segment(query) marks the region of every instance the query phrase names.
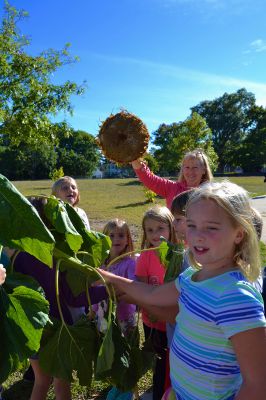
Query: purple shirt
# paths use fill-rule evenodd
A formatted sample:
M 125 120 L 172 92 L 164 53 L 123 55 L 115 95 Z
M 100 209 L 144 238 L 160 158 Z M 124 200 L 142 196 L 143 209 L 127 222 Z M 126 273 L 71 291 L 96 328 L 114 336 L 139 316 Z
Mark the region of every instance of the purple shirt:
M 128 256 L 123 258 L 119 261 L 108 268 L 108 272 L 109 271 L 118 276 L 124 277 L 132 280 L 136 280 L 135 273 L 135 268 L 136 262 L 134 258 Z M 136 310 L 136 305 L 132 304 L 129 304 L 123 301 L 120 301 L 117 305 L 117 316 L 119 321 L 123 321 L 128 320 L 131 316 L 135 314 Z M 107 269 L 105 268 L 103 267 L 103 269 Z
M 50 305 L 50 316 L 51 316 L 60 320 L 60 316 L 57 304 L 55 284 L 55 264 L 52 269 L 28 253 L 24 252 L 20 252 L 16 257 L 14 261 L 14 271 L 17 272 L 28 275 L 36 280 L 44 290 L 45 296 Z M 79 295 L 75 297 L 70 289 L 66 280 L 66 272 L 59 272 L 59 293 L 60 303 L 65 322 L 69 325 L 73 323 L 71 315 L 68 306 L 76 307 L 87 306 L 88 302 L 84 291 Z M 89 288 L 89 293 L 92 304 L 98 303 L 102 300 L 107 298 L 107 294 L 104 286 L 98 286 L 96 287 Z

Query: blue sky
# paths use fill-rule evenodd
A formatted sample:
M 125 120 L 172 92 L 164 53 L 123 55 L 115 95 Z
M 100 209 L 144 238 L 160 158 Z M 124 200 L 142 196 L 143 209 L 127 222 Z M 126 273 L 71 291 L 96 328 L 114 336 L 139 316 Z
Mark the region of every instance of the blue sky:
M 71 42 L 70 54 L 80 57 L 80 62 L 60 69 L 54 77 L 56 82 L 61 83 L 68 79 L 78 83 L 87 82 L 87 89 L 85 95 L 71 98 L 74 109 L 74 117 L 64 116 L 73 128 L 84 130 L 94 135 L 98 133 L 100 123 L 111 113 L 116 113 L 123 108 L 141 117 L 151 133 L 162 123 L 169 123 L 182 121 L 190 115 L 190 107 L 197 105 L 201 101 L 214 99 L 226 92 L 231 93 L 243 87 L 254 93 L 258 104 L 266 107 L 266 26 L 265 22 L 266 8 L 266 0 L 71 0 L 47 0 L 43 1 L 29 0 L 10 0 L 10 4 L 28 11 L 30 16 L 19 25 L 22 32 L 31 38 L 30 52 L 34 55 L 48 48 L 61 49 L 65 43 Z M 1 15 L 5 1 L 1 0 Z

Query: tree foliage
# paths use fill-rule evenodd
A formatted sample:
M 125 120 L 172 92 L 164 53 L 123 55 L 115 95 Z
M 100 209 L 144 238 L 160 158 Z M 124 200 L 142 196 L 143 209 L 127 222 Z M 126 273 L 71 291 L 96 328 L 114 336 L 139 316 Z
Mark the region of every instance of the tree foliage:
M 83 131 L 73 131 L 69 137 L 63 137 L 59 140 L 59 144 L 56 150 L 58 156 L 57 163 L 57 167 L 63 167 L 65 175 L 78 176 L 91 176 L 93 172 L 96 168 L 99 162 L 100 157 L 100 153 L 93 136 Z
M 250 128 L 245 137 L 241 142 L 238 147 L 236 151 L 231 150 L 228 155 L 228 161 L 233 165 L 240 165 L 245 171 L 252 172 L 256 173 L 260 171 L 262 167 L 266 162 L 266 109 L 260 106 L 255 106 L 248 112 L 248 116 L 250 123 Z
M 12 145 L 2 146 L 0 154 L 0 171 L 11 180 L 22 180 L 47 179 L 56 165 L 57 156 L 54 150 L 54 147 L 45 143 L 38 147 L 21 142 L 18 146 Z
M 198 114 L 194 112 L 185 121 L 177 123 L 173 123 L 169 125 L 163 124 L 159 126 L 158 130 L 154 132 L 154 138 L 153 143 L 156 147 L 152 149 L 154 156 L 159 164 L 161 173 L 175 173 L 180 166 L 180 164 L 186 152 L 198 148 L 202 148 L 210 158 L 212 169 L 215 169 L 217 165 L 217 157 L 212 145 L 211 131 L 207 125 L 205 119 Z
M 244 88 L 243 88 L 232 94 L 224 93 L 222 96 L 211 101 L 203 101 L 197 105 L 191 108 L 192 112 L 196 112 L 206 119 L 208 125 L 212 132 L 212 138 L 215 151 L 219 157 L 220 167 L 233 160 L 239 149 L 242 145 L 250 131 L 253 127 L 254 119 L 250 118 L 250 114 L 256 105 L 254 94 L 249 92 Z
M 70 101 L 71 96 L 83 93 L 85 84 L 78 86 L 75 82 L 68 81 L 60 85 L 54 84 L 52 78 L 55 72 L 64 65 L 74 62 L 78 59 L 69 56 L 69 43 L 61 50 L 48 49 L 35 56 L 27 54 L 25 48 L 31 43 L 25 35 L 21 34 L 17 26 L 20 21 L 28 15 L 25 11 L 12 7 L 6 1 L 4 16 L 0 28 L 0 134 L 7 136 L 14 146 L 22 142 L 36 146 L 43 142 L 51 144 L 56 142 L 58 132 L 63 130 L 67 133 L 70 129 L 66 122 L 58 123 L 52 122 L 52 117 L 56 116 L 58 112 L 65 112 L 72 113 L 72 107 Z
M 48 179 L 54 171 L 62 168 L 65 175 L 78 176 L 91 176 L 98 164 L 99 160 L 99 150 L 92 135 L 82 131 L 71 131 L 69 136 L 65 137 L 63 132 L 58 139 L 57 147 L 51 144 L 43 143 L 42 146 L 37 146 L 23 142 L 17 145 L 10 143 L 9 138 L 2 138 L 2 145 L 0 148 L 0 171 L 11 180 L 38 179 Z

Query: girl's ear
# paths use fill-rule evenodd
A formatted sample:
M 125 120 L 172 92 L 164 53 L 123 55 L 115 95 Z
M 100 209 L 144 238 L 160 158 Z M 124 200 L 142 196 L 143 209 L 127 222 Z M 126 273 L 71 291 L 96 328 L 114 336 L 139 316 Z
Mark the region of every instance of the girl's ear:
M 245 232 L 243 228 L 239 227 L 237 230 L 235 240 L 235 244 L 239 244 L 243 239 L 245 235 Z

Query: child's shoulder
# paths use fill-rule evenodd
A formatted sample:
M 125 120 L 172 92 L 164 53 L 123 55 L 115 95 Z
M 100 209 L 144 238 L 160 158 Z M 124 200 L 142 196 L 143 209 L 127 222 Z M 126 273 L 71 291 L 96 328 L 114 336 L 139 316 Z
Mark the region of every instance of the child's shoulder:
M 223 302 L 237 301 L 240 307 L 241 302 L 245 303 L 246 301 L 251 302 L 249 301 L 261 302 L 260 298 L 260 294 L 253 284 L 248 281 L 241 271 L 231 271 L 220 276 L 216 278 L 215 283 L 215 288 L 217 296 Z

